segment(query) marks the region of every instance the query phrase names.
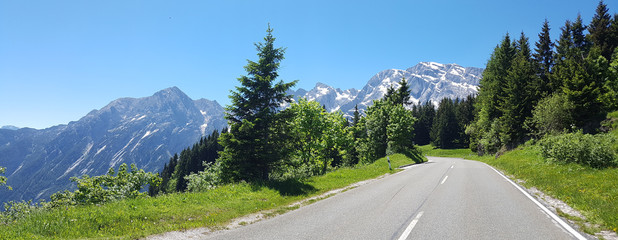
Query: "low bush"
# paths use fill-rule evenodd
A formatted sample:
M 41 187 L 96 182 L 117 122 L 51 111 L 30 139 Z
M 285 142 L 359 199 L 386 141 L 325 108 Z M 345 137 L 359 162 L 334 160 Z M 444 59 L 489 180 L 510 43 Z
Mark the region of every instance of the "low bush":
M 68 191 L 60 192 L 51 195 L 51 204 L 54 206 L 71 205 L 86 204 L 96 204 L 126 198 L 134 198 L 140 196 L 146 196 L 148 193 L 140 191 L 148 184 L 155 185 L 159 185 L 162 179 L 156 174 L 139 169 L 133 164 L 131 164 L 131 172 L 127 171 L 127 164 L 122 164 L 119 168 L 117 175 L 115 173 L 113 168 L 109 169 L 108 174 L 104 175 L 91 177 L 85 174 L 81 178 L 73 177 L 70 180 L 77 183 L 77 189 L 73 192 Z
M 554 136 L 547 136 L 540 141 L 541 152 L 544 158 L 557 162 L 575 163 L 589 166 L 595 168 L 601 168 L 612 167 L 618 165 L 617 156 L 617 152 L 615 148 L 616 137 L 608 134 L 600 134 L 596 135 L 584 134 L 580 130 L 579 132 L 563 134 Z
M 205 170 L 185 176 L 185 180 L 187 180 L 187 191 L 204 191 L 209 190 L 214 188 L 222 183 L 220 176 L 221 168 L 219 162 L 215 163 L 210 163 L 205 161 L 203 163 Z

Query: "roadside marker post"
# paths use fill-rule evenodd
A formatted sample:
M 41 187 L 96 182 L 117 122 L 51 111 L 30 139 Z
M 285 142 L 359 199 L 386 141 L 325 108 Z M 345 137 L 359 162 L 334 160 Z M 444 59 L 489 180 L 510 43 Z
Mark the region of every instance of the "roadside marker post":
M 389 156 L 387 156 L 387 160 L 389 165 L 389 170 L 392 170 L 391 164 Z

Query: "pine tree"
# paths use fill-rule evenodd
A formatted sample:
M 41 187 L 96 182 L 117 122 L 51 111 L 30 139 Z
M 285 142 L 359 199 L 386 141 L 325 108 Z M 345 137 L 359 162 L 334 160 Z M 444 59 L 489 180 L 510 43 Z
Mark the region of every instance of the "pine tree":
M 358 109 L 358 105 L 355 105 L 353 119 L 352 125 L 355 126 L 357 125 L 360 119 L 360 115 Z
M 616 51 L 614 50 L 618 48 L 618 14 L 614 14 L 612 21 L 610 25 L 610 39 L 609 37 L 610 50 L 611 48 L 613 53 L 614 52 Z M 606 59 L 610 62 L 613 62 L 616 55 L 614 53 L 610 59 Z
M 396 94 L 397 96 L 395 103 L 401 104 L 403 106 L 409 105 L 411 103 L 410 100 L 410 95 L 411 91 L 408 83 L 405 77 L 402 77 L 402 79 L 400 82 L 400 86 L 398 89 Z
M 606 79 L 607 62 L 604 57 L 600 56 L 600 51 L 596 48 L 581 62 L 576 58 L 567 59 L 563 64 L 565 76 L 564 80 L 563 91 L 566 96 L 574 105 L 573 118 L 578 128 L 583 128 L 585 132 L 592 132 L 602 117 L 602 108 L 603 104 L 600 102 L 604 93 L 603 89 Z
M 567 70 L 566 63 L 567 61 L 571 61 L 574 56 L 573 51 L 574 47 L 571 30 L 571 23 L 568 19 L 564 25 L 561 29 L 561 33 L 558 41 L 556 47 L 555 60 L 555 64 L 550 76 L 551 91 L 554 92 L 562 91 L 564 79 L 568 78 L 570 74 Z
M 541 95 L 546 96 L 550 95 L 554 91 L 552 91 L 550 82 L 549 77 L 551 71 L 554 64 L 554 56 L 553 49 L 554 45 L 551 40 L 549 22 L 545 18 L 541 32 L 538 36 L 539 37 L 539 41 L 535 43 L 536 48 L 533 56 L 537 66 L 537 74 L 540 78 L 538 89 Z
M 291 96 L 285 93 L 297 82 L 284 83 L 283 81 L 275 82 L 278 76 L 278 71 L 285 49 L 273 47 L 275 39 L 272 34 L 272 30 L 269 26 L 263 43 L 255 44 L 259 58 L 258 62 L 249 61 L 245 68 L 249 76 L 243 76 L 237 79 L 242 84 L 230 93 L 231 105 L 226 107 L 226 117 L 230 125 L 230 132 L 221 135 L 221 143 L 224 148 L 220 156 L 223 178 L 228 181 L 249 180 L 264 180 L 269 178 L 269 174 L 273 164 L 281 159 L 283 154 L 277 144 L 277 136 L 273 130 L 273 126 L 277 121 L 279 109 L 282 103 L 291 102 Z
M 501 97 L 504 96 L 504 87 L 507 82 L 506 78 L 511 67 L 516 51 L 516 44 L 511 42 L 509 35 L 507 33 L 500 45 L 495 48 L 488 62 L 481 78 L 477 103 L 475 107 L 480 110 L 477 119 L 471 128 L 474 129 L 471 141 L 475 143 L 474 145 L 479 154 L 486 152 L 496 152 L 501 146 L 501 142 L 494 140 L 498 138 L 497 120 L 502 116 L 501 105 Z
M 585 24 L 584 26 L 582 21 L 581 14 L 578 14 L 577 18 L 576 19 L 573 23 L 571 27 L 571 31 L 573 43 L 573 47 L 577 49 L 576 56 L 580 58 L 583 61 L 587 54 L 590 49 L 590 43 L 586 37 L 585 33 L 583 32 L 587 29 L 586 28 Z
M 536 103 L 540 99 L 535 82 L 539 81 L 536 75 L 535 69 L 531 59 L 528 39 L 523 32 L 517 44 L 518 48 L 517 53 L 507 76 L 507 83 L 504 88 L 504 94 L 501 99 L 502 100 L 501 109 L 502 115 L 500 118 L 501 125 L 500 136 L 501 142 L 509 148 L 515 147 L 525 139 L 527 133 L 524 127 L 524 123 L 526 119 L 532 116 L 532 110 Z
M 608 13 L 607 5 L 602 1 L 600 1 L 596 9 L 596 12 L 588 28 L 589 33 L 588 35 L 593 45 L 594 46 L 599 48 L 602 56 L 609 60 L 610 60 L 613 52 L 613 44 L 611 40 L 612 35 L 610 27 L 611 21 L 611 17 Z

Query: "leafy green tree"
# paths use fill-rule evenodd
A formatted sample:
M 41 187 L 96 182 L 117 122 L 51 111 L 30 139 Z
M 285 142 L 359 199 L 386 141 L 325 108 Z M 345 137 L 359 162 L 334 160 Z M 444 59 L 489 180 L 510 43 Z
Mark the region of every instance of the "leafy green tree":
M 386 134 L 387 134 L 387 147 L 386 154 L 403 153 L 410 150 L 414 148 L 413 144 L 414 130 L 414 124 L 416 120 L 411 111 L 406 110 L 403 105 L 396 104 L 391 106 L 388 106 L 389 116 Z
M 304 99 L 300 99 L 297 103 L 293 103 L 285 112 L 291 115 L 287 128 L 291 137 L 289 146 L 290 160 L 286 163 L 294 169 L 307 169 L 309 175 L 325 174 L 329 167 L 342 165 L 344 158 L 349 158 L 348 154 L 352 141 L 352 135 L 346 126 L 347 121 L 340 112 L 329 113 L 317 102 Z
M 535 53 L 533 53 L 533 57 L 537 67 L 537 74 L 539 77 L 539 86 L 537 86 L 538 91 L 540 96 L 547 96 L 553 92 L 550 82 L 549 77 L 551 71 L 554 64 L 554 54 L 553 49 L 554 45 L 551 39 L 550 35 L 550 31 L 549 22 L 545 19 L 541 32 L 538 36 L 539 37 L 539 41 L 535 43 Z
M 398 103 L 391 102 L 392 99 L 386 97 L 379 100 L 374 100 L 373 104 L 366 111 L 367 115 L 359 121 L 357 129 L 362 137 L 357 140 L 357 150 L 359 154 L 359 158 L 361 162 L 369 163 L 374 161 L 379 158 L 392 153 L 402 153 L 413 150 L 414 124 L 416 120 L 411 111 L 406 110 L 403 106 Z
M 367 136 L 361 140 L 358 147 L 360 161 L 365 163 L 372 162 L 381 157 L 385 156 L 388 146 L 387 129 L 389 121 L 389 116 L 388 107 L 390 104 L 384 99 L 379 100 L 374 100 L 373 104 L 367 108 L 366 115 L 361 121 L 364 132 Z
M 599 48 L 601 52 L 601 56 L 605 57 L 608 60 L 610 60 L 615 46 L 612 42 L 612 35 L 610 25 L 612 20 L 610 14 L 609 16 L 607 5 L 601 0 L 598 5 L 594 16 L 589 26 L 588 25 L 589 38 L 593 45 Z
M 532 122 L 536 130 L 534 134 L 538 137 L 542 137 L 547 134 L 557 134 L 570 129 L 574 121 L 572 117 L 574 108 L 574 106 L 564 94 L 556 93 L 543 99 L 535 106 L 533 113 Z
M 276 133 L 274 124 L 278 122 L 285 122 L 277 119 L 284 116 L 277 114 L 282 104 L 291 102 L 291 96 L 285 93 L 295 85 L 296 81 L 285 83 L 283 81 L 275 82 L 278 76 L 277 72 L 286 49 L 273 47 L 275 39 L 272 34 L 272 30 L 269 26 L 263 43 L 255 44 L 260 59 L 256 62 L 248 60 L 248 64 L 245 66 L 248 76 L 242 76 L 238 79 L 241 84 L 230 95 L 231 105 L 227 106 L 226 118 L 229 122 L 230 132 L 221 134 L 220 143 L 224 148 L 220 156 L 223 178 L 228 181 L 251 180 L 265 180 L 269 178 L 269 174 L 274 164 L 282 159 L 285 154 L 278 145 L 278 137 Z
M 6 185 L 7 178 L 4 176 L 0 176 L 0 186 Z M 0 167 L 0 174 L 4 174 L 6 170 L 6 168 L 2 167 Z M 9 185 L 8 187 L 10 189 L 11 189 Z

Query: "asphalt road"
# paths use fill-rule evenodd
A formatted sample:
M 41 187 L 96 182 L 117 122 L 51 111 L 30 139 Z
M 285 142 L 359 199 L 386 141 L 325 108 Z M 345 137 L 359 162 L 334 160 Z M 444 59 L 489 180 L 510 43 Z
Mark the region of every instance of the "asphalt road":
M 484 163 L 460 159 L 429 157 L 429 162 L 417 165 L 395 174 L 273 218 L 231 230 L 209 234 L 205 239 L 397 239 L 576 239 L 575 236 L 553 219 L 505 178 Z

